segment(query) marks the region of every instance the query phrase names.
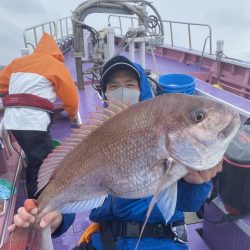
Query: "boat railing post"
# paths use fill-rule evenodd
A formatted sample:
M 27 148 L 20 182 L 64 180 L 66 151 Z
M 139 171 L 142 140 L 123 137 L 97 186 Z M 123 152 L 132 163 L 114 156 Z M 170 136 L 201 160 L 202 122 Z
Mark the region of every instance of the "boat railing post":
M 209 52 L 211 56 L 212 54 L 212 31 L 210 26 L 208 24 L 209 34 L 210 47 L 210 51 Z
M 189 49 L 192 50 L 191 36 L 190 24 L 188 24 L 188 29 L 189 43 Z
M 217 65 L 216 74 L 216 79 L 217 83 L 220 82 L 221 72 L 221 60 L 223 55 L 223 51 L 224 41 L 222 40 L 217 40 L 216 56 Z
M 50 22 L 49 25 L 50 34 L 52 34 L 52 26 L 51 28 L 52 24 Z
M 131 23 L 132 27 L 134 27 L 133 18 L 132 16 L 131 18 Z
M 33 29 L 34 33 L 35 44 L 37 47 L 38 42 L 37 41 L 37 33 L 35 28 Z
M 64 19 L 66 20 L 66 30 L 67 38 L 69 36 L 69 32 L 68 23 L 68 18 Z
M 24 30 L 23 35 L 24 43 L 24 47 L 27 48 L 27 43 L 26 32 Z
M 123 33 L 122 29 L 121 18 L 119 15 L 119 22 L 121 34 L 121 37 Z
M 141 57 L 141 65 L 144 69 L 145 67 L 145 42 L 142 42 L 140 47 Z
M 60 20 L 59 25 L 60 23 L 60 27 L 61 39 L 63 39 L 63 31 L 62 24 L 62 20 Z
M 172 22 L 171 21 L 169 22 L 170 26 L 170 31 L 171 41 L 171 45 L 174 46 L 173 37 L 173 31 L 172 26 Z
M 44 33 L 45 32 L 44 25 L 43 23 L 42 25 L 42 33 Z
M 107 58 L 109 59 L 114 55 L 115 51 L 115 32 L 113 27 L 108 27 L 107 30 Z
M 134 49 L 134 42 L 132 41 L 130 42 L 129 43 L 129 57 L 131 61 L 134 61 L 135 60 Z

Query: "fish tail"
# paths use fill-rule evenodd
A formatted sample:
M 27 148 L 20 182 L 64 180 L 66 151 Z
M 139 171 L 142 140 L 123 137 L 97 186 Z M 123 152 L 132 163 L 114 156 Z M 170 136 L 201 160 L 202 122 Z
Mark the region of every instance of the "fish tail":
M 53 250 L 53 246 L 50 231 L 50 227 L 49 227 L 45 229 L 38 229 L 34 227 L 30 227 L 26 228 L 17 227 L 11 234 L 9 238 L 5 243 L 0 249 L 1 250 L 24 250 L 28 249 L 33 250 Z

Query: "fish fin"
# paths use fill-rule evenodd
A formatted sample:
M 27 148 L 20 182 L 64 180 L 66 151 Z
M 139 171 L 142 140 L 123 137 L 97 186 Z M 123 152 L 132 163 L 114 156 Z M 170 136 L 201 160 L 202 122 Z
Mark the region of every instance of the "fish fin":
M 83 140 L 84 140 L 85 136 L 81 134 L 78 137 L 78 133 L 72 132 L 70 136 L 57 148 L 53 151 L 47 157 L 43 162 L 39 170 L 38 181 L 37 187 L 38 187 L 37 193 L 40 192 L 49 181 L 51 177 L 55 170 L 58 166 L 73 149 Z
M 166 222 L 167 223 L 174 213 L 176 207 L 177 197 L 177 181 L 170 186 L 164 190 L 160 192 L 159 197 L 158 195 L 157 203 L 158 207 L 162 214 Z
M 115 115 L 131 106 L 130 104 L 124 102 L 118 101 L 120 100 L 114 99 L 113 98 L 109 101 L 107 101 L 107 103 L 108 107 L 106 108 L 100 107 L 96 107 L 97 111 L 97 112 L 101 113 L 105 116 L 109 118 Z M 96 112 L 95 113 L 96 115 Z
M 125 109 L 126 109 L 131 106 L 131 104 L 124 102 L 122 102 L 116 99 L 112 98 L 111 100 L 107 102 L 108 106 L 108 108 L 114 111 L 120 112 L 121 111 Z
M 96 119 L 103 121 L 103 122 L 109 119 L 110 117 L 97 111 L 96 112 L 92 112 L 90 115 L 90 119 L 93 119 L 91 118 Z
M 87 122 L 87 124 L 92 125 L 101 125 L 104 121 L 101 119 L 90 118 Z
M 28 249 L 37 250 L 53 250 L 53 245 L 51 237 L 51 231 L 50 227 L 46 227 L 45 229 L 40 230 L 33 227 L 24 228 L 20 227 L 16 227 L 16 229 L 11 233 L 9 238 L 4 244 L 1 248 L 1 250 L 24 250 Z
M 93 210 L 91 209 L 101 206 L 108 195 L 106 194 L 95 198 L 94 198 L 86 200 L 73 202 L 65 204 L 62 208 L 61 211 L 63 213 L 77 213 L 87 211 Z
M 40 192 L 48 183 L 55 170 L 70 152 L 75 148 L 92 132 L 100 126 L 107 120 L 113 116 L 117 114 L 123 110 L 127 109 L 130 106 L 115 99 L 108 103 L 109 107 L 105 108 L 101 107 L 96 107 L 97 112 L 91 113 L 91 118 L 85 123 L 80 125 L 80 127 L 76 129 L 72 129 L 71 133 L 60 146 L 59 146 L 51 153 L 47 157 L 43 162 L 39 170 L 37 187 L 38 187 L 36 194 Z
M 73 129 L 70 135 L 65 140 L 62 144 L 58 146 L 55 150 L 51 152 L 43 162 L 39 170 L 38 181 L 37 187 L 38 187 L 36 194 L 38 193 L 46 186 L 55 170 L 70 152 L 82 142 L 96 127 L 96 126 L 88 124 L 82 124 L 80 128 L 76 129 Z
M 161 196 L 160 195 L 161 189 L 168 176 L 168 175 L 174 164 L 174 160 L 170 157 L 168 159 L 164 161 L 165 172 L 162 178 L 159 183 L 157 188 L 150 203 L 146 214 L 146 218 L 144 223 L 143 224 L 135 249 L 136 250 L 138 249 L 139 243 L 143 232 L 148 221 L 150 215 L 154 207 L 157 202 L 159 195 L 161 199 L 163 197 Z

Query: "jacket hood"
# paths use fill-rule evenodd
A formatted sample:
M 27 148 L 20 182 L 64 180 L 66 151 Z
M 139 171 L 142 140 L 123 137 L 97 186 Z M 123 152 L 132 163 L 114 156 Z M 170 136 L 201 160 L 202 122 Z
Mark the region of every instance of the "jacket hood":
M 36 49 L 35 49 L 34 53 L 38 54 L 47 54 L 53 57 L 59 61 L 62 62 L 64 62 L 64 57 L 62 53 L 58 47 L 53 37 L 47 33 L 44 33 L 41 38 L 38 44 Z
M 139 81 L 140 95 L 139 100 L 141 101 L 149 99 L 153 97 L 151 89 L 145 72 L 141 65 L 136 63 L 133 63 L 134 67 L 136 68 L 140 75 L 140 83 Z

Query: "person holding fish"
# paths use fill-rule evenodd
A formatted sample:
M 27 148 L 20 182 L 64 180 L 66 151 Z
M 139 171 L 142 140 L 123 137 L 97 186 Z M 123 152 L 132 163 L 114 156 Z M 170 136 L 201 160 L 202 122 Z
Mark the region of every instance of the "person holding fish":
M 142 67 L 122 56 L 116 56 L 108 61 L 104 66 L 101 73 L 101 85 L 104 97 L 111 100 L 116 99 L 126 102 L 135 104 L 117 114 L 110 119 L 114 118 L 111 123 L 103 122 L 106 126 L 101 128 L 108 133 L 119 132 L 119 126 L 127 125 L 132 127 L 132 121 L 137 122 L 139 116 L 146 124 L 161 108 L 162 112 L 156 121 L 164 120 L 164 125 L 158 127 L 156 134 L 160 135 L 165 125 L 172 131 L 168 136 L 167 151 L 160 151 L 167 146 L 164 137 L 159 137 L 160 148 L 157 152 L 154 148 L 145 148 L 145 144 L 150 144 L 155 137 L 150 137 L 151 129 L 146 125 L 147 132 L 144 136 L 139 138 L 140 128 L 136 134 L 129 136 L 130 143 L 136 143 L 136 138 L 146 140 L 135 147 L 141 147 L 146 154 L 135 159 L 135 165 L 131 166 L 133 173 L 137 167 L 142 165 L 136 173 L 135 183 L 133 178 L 129 181 L 130 176 L 127 171 L 124 177 L 119 161 L 126 163 L 129 153 L 124 157 L 123 147 L 131 146 L 118 140 L 118 144 L 112 144 L 113 148 L 106 148 L 105 140 L 112 140 L 109 134 L 104 141 L 100 139 L 100 149 L 95 152 L 103 152 L 102 163 L 105 167 L 105 153 L 113 152 L 112 161 L 118 166 L 106 171 L 102 184 L 109 186 L 108 195 L 90 212 L 90 218 L 94 223 L 86 231 L 81 239 L 81 243 L 74 249 L 121 250 L 131 250 L 137 248 L 139 239 L 139 249 L 166 250 L 188 250 L 188 241 L 183 212 L 196 212 L 206 199 L 211 188 L 210 180 L 221 170 L 221 160 L 224 152 L 230 141 L 236 133 L 239 123 L 238 114 L 222 105 L 200 97 L 182 96 L 180 100 L 178 95 L 163 95 L 153 98 L 146 75 Z M 38 200 L 38 209 L 29 210 L 28 206 L 19 208 L 14 218 L 14 224 L 10 226 L 8 230 L 12 231 L 17 227 L 30 227 L 37 217 L 41 227 L 46 228 L 50 225 L 53 238 L 65 232 L 74 221 L 74 214 L 63 214 L 54 208 L 62 206 L 55 204 L 61 202 L 57 196 L 51 196 L 56 186 L 53 179 L 42 193 Z M 147 166 L 151 160 L 146 159 L 154 151 L 160 161 L 154 163 L 162 167 L 153 173 Z M 205 122 L 206 114 L 211 119 L 212 114 L 216 118 L 212 128 Z M 111 182 L 119 174 L 123 176 L 116 182 Z M 106 135 L 99 130 L 98 138 Z M 219 119 L 221 113 L 225 114 L 223 120 Z M 110 179 L 105 183 L 105 177 L 111 175 Z M 72 152 L 71 157 L 76 156 L 77 152 Z M 147 191 L 152 185 L 154 191 Z M 204 124 L 198 128 L 195 124 Z M 215 140 L 220 134 L 220 141 Z M 60 168 L 67 163 L 67 158 Z M 178 105 L 178 110 L 172 105 Z M 139 183 L 142 178 L 143 186 Z M 49 202 L 46 196 L 50 197 Z M 175 130 L 182 131 L 176 133 Z
M 70 119 L 74 119 L 78 110 L 78 94 L 72 77 L 64 64 L 64 57 L 57 45 L 53 37 L 47 33 L 44 33 L 39 42 L 36 49 L 32 54 L 21 57 L 14 60 L 0 72 L 0 93 L 3 97 L 3 104 L 5 111 L 3 120 L 5 129 L 11 131 L 19 145 L 25 153 L 27 160 L 27 167 L 25 168 L 26 176 L 26 182 L 28 198 L 38 198 L 35 194 L 37 190 L 37 178 L 39 169 L 44 159 L 53 149 L 50 129 L 53 118 L 54 106 L 53 102 L 55 101 L 57 96 L 60 98 L 66 111 L 70 114 Z

